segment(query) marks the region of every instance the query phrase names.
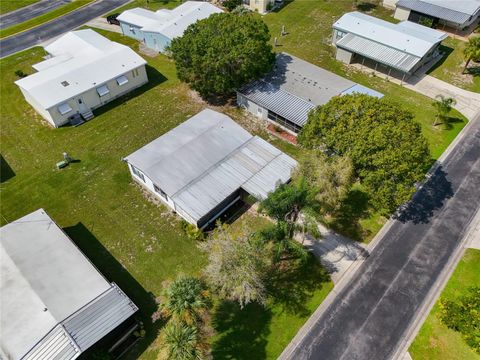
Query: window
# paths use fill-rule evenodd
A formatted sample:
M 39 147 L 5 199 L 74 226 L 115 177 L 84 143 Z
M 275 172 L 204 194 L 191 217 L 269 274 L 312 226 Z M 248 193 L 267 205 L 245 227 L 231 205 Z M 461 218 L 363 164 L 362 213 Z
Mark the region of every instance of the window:
M 156 185 L 154 183 L 154 188 L 155 192 L 159 193 L 165 200 L 168 200 L 167 194 L 161 189 Z
M 72 109 L 69 104 L 65 102 L 65 103 L 60 104 L 57 108 L 58 110 L 61 115 L 64 115 L 72 111 Z
M 139 73 L 138 68 L 133 70 L 132 71 L 132 76 L 135 77 L 139 76 Z
M 101 86 L 96 89 L 99 96 L 101 97 L 106 95 L 110 92 L 107 86 L 108 85 L 103 85 Z
M 128 78 L 124 75 L 122 75 L 116 79 L 118 85 L 121 86 L 127 83 L 128 83 Z
M 145 178 L 142 172 L 141 172 L 136 168 L 132 165 L 130 165 L 132 170 L 132 173 L 142 180 L 144 182 L 145 182 Z

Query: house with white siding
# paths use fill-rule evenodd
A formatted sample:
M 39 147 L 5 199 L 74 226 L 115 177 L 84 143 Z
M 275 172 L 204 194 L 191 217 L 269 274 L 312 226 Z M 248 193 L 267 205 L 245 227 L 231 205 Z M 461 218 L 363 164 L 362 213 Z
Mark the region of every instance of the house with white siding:
M 90 120 L 93 116 L 93 110 L 147 83 L 148 79 L 145 67 L 146 61 L 127 46 L 111 41 L 92 30 L 88 29 L 69 32 L 44 48 L 49 55 L 41 62 L 32 66 L 37 72 L 15 82 L 20 89 L 27 102 L 45 119 L 55 127 L 62 126 L 80 117 L 84 120 Z
M 174 38 L 181 37 L 186 29 L 192 24 L 200 20 L 207 18 L 213 14 L 223 12 L 219 8 L 207 2 L 195 1 L 187 1 L 173 9 L 161 9 L 156 11 L 152 11 L 141 8 L 135 8 L 123 11 L 117 18 L 123 34 L 144 43 L 147 47 L 160 52 L 164 52 Z
M 121 325 L 131 329 L 135 328 L 135 322 L 129 323 L 138 308 L 116 284 L 107 280 L 42 208 L 0 228 L 0 358 L 12 360 L 40 360 L 53 359 L 72 360 L 77 358 L 89 348 Z
M 297 134 L 307 122 L 309 112 L 316 107 L 326 104 L 332 97 L 356 93 L 361 93 L 383 98 L 383 94 L 351 81 L 287 53 L 279 53 L 272 71 L 263 78 L 252 82 L 237 90 L 237 104 L 252 114 L 262 119 L 273 123 L 293 134 Z
M 281 184 L 288 182 L 297 164 L 295 160 L 259 137 L 252 135 L 226 115 L 207 109 L 197 114 L 170 131 L 124 158 L 133 179 L 137 182 L 188 222 L 202 229 L 210 225 L 231 207 L 250 195 L 260 200 L 264 199 Z
M 439 56 L 439 48 L 442 41 L 447 37 L 446 33 L 423 26 L 409 21 L 404 21 L 396 24 L 385 21 L 381 19 L 358 12 L 351 12 L 345 14 L 333 24 L 333 34 L 332 41 L 336 49 L 336 58 L 348 64 L 356 62 L 376 68 L 385 68 L 389 73 L 393 70 L 401 74 L 402 78 L 413 74 L 420 68 Z

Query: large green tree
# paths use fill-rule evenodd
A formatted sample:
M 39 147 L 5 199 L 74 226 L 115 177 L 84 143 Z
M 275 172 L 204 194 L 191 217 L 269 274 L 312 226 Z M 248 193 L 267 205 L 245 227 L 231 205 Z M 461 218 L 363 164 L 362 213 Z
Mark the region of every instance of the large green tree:
M 408 200 L 415 190 L 414 184 L 423 179 L 425 171 L 431 160 L 427 142 L 422 134 L 419 124 L 415 122 L 413 114 L 395 103 L 385 99 L 380 99 L 362 94 L 356 94 L 332 98 L 327 104 L 317 108 L 309 114 L 308 122 L 299 135 L 298 139 L 300 143 L 308 148 L 326 150 L 336 155 L 347 156 L 352 160 L 356 172 L 369 193 L 373 205 L 385 214 L 390 214 L 401 204 Z
M 178 77 L 200 93 L 202 97 L 221 96 L 230 94 L 237 88 L 252 80 L 260 77 L 272 69 L 275 59 L 272 47 L 268 42 L 270 38 L 269 30 L 260 17 L 248 14 L 239 15 L 230 13 L 215 14 L 188 27 L 183 36 L 172 41 L 170 48 L 176 64 Z
M 466 61 L 464 69 L 464 73 L 467 68 L 468 68 L 470 61 L 480 62 L 480 36 L 476 36 L 469 38 L 468 42 L 465 47 L 463 53 L 464 53 L 464 57 Z

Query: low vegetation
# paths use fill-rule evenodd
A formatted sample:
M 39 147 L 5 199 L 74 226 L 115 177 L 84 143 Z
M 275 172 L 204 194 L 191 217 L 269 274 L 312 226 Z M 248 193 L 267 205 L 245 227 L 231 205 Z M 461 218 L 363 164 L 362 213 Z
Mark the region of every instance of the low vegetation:
M 409 352 L 414 360 L 480 360 L 480 355 L 478 351 L 480 331 L 479 316 L 479 303 L 478 284 L 480 284 L 480 250 L 468 249 L 453 274 L 411 346 Z
M 2 0 L 4 1 L 0 1 L 0 14 L 4 14 L 12 11 L 17 10 L 23 7 L 33 4 L 41 0 L 13 0 L 7 1 L 9 0 Z

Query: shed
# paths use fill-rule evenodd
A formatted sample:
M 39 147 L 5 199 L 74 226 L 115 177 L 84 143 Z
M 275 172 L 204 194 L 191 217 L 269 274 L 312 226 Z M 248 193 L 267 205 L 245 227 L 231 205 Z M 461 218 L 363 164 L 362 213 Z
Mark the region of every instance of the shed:
M 67 360 L 74 359 L 134 314 L 139 309 L 116 284 L 108 282 L 42 208 L 0 228 L 0 256 L 1 260 L 0 305 L 1 312 L 0 357 L 4 359 L 23 359 L 27 360 L 58 359 Z
M 124 158 L 128 165 L 133 178 L 186 220 L 200 228 L 204 228 L 213 222 L 231 206 L 241 199 L 243 195 L 248 194 L 262 200 L 280 184 L 288 182 L 296 165 L 296 161 L 259 137 L 252 135 L 226 115 L 206 109 L 186 121 L 172 130 Z
M 286 53 L 279 53 L 276 58 L 274 69 L 262 79 L 253 82 L 237 90 L 237 104 L 251 113 L 263 119 L 271 121 L 294 133 L 298 132 L 307 122 L 308 114 L 312 109 L 328 102 L 332 97 L 355 92 L 368 94 L 373 96 L 382 97 L 383 95 L 373 90 L 359 85 L 354 82 Z

